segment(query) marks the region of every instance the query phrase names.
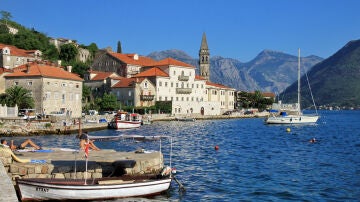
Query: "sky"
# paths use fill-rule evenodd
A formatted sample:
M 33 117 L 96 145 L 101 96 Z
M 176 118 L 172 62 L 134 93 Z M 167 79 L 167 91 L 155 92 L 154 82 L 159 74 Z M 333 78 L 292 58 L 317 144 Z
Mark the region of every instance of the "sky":
M 265 49 L 279 51 L 296 56 L 299 47 L 303 56 L 315 55 L 325 58 L 329 57 L 349 42 L 360 38 L 360 0 L 354 0 L 242 0 L 101 0 L 0 0 L 0 10 L 11 12 L 12 20 L 28 28 L 32 28 L 50 37 L 71 39 L 76 40 L 80 44 L 88 45 L 95 42 L 99 48 L 112 47 L 115 52 L 117 48 L 117 42 L 121 41 L 123 53 L 137 53 L 141 55 L 147 55 L 153 52 L 175 49 L 183 51 L 192 57 L 197 58 L 200 47 L 202 35 L 205 31 L 211 56 L 218 56 L 237 59 L 243 62 L 249 62 Z

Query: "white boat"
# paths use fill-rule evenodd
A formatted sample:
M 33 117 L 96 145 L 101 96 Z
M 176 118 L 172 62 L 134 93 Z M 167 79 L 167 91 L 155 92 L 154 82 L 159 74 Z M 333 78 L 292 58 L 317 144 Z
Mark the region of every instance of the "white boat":
M 265 123 L 270 124 L 299 124 L 312 123 L 316 123 L 319 117 L 317 114 L 312 115 L 304 114 L 302 113 L 301 108 L 300 101 L 301 97 L 300 86 L 300 48 L 298 51 L 298 84 L 297 95 L 298 93 L 297 103 L 295 104 L 296 108 L 295 114 L 288 114 L 285 112 L 280 113 L 280 115 L 270 114 L 272 115 L 265 119 Z M 316 111 L 316 107 L 314 103 L 315 109 Z
M 133 113 L 130 114 L 126 112 L 118 112 L 114 117 L 108 124 L 109 128 L 116 129 L 126 129 L 137 128 L 141 126 L 141 117 L 139 114 Z
M 158 195 L 169 189 L 172 178 L 168 175 L 161 178 L 158 176 L 151 176 L 153 177 L 146 176 L 111 178 L 88 179 L 88 180 L 78 179 L 63 179 L 37 178 L 17 179 L 16 182 L 20 195 L 21 201 L 32 200 L 97 200 L 121 198 Z
M 21 201 L 31 200 L 29 201 L 54 200 L 62 201 L 67 200 L 103 200 L 120 198 L 152 196 L 160 194 L 170 189 L 172 178 L 178 183 L 181 190 L 185 190 L 181 183 L 177 180 L 173 174 L 171 167 L 172 146 L 170 148 L 170 166 L 166 166 L 157 173 L 140 175 L 125 175 L 118 177 L 111 177 L 88 179 L 66 179 L 44 178 L 32 178 L 16 179 L 16 185 Z M 168 136 L 152 136 L 130 135 L 121 135 L 120 137 L 124 139 L 145 140 L 149 139 L 154 140 L 160 140 L 164 138 L 169 139 L 172 145 L 172 138 Z M 98 139 L 112 139 L 112 136 L 99 136 Z M 161 150 L 161 140 L 160 143 L 160 152 Z M 94 136 L 92 137 L 96 139 L 98 137 Z M 87 167 L 87 161 L 86 159 L 86 169 Z

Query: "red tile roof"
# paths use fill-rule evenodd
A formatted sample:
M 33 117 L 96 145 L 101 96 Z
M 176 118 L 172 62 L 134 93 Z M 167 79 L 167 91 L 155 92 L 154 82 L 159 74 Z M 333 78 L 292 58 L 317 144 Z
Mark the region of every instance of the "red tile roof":
M 165 72 L 159 68 L 158 67 L 154 67 L 145 71 L 135 75 L 134 77 L 153 77 L 158 76 L 165 77 L 169 77 L 169 75 Z
M 142 66 L 152 66 L 156 65 L 156 61 L 148 57 L 141 56 L 139 55 L 137 60 L 134 59 L 135 54 L 124 54 L 112 52 L 109 52 L 107 53 L 114 57 L 122 61 L 127 64 L 137 65 Z
M 189 67 L 194 68 L 192 65 L 176 60 L 172 58 L 166 58 L 157 62 L 157 66 L 165 66 L 163 65 L 167 66 L 172 65 L 185 67 Z
M 64 70 L 64 69 L 57 67 L 44 64 L 30 63 L 29 66 L 29 72 L 27 72 L 27 64 L 23 65 L 20 66 L 15 69 L 14 68 L 14 73 L 9 74 L 4 77 L 32 77 L 39 76 L 51 78 L 65 79 L 68 80 L 83 81 L 83 79 L 78 76 L 79 75 Z
M 198 75 L 195 75 L 195 79 L 198 80 L 207 80 L 203 77 Z
M 209 81 L 206 81 L 206 85 L 212 86 L 220 88 L 224 88 L 231 89 L 230 87 L 225 86 L 221 84 L 214 83 Z
M 122 79 L 111 87 L 114 88 L 128 88 L 133 86 L 131 85 L 135 82 L 141 82 L 146 78 L 124 78 Z
M 6 47 L 8 47 L 10 50 L 10 55 L 26 57 L 32 57 L 32 55 L 30 54 L 32 54 L 37 50 L 26 50 L 17 48 L 16 46 L 4 44 L 0 44 L 0 50 Z
M 88 72 L 92 74 L 96 74 L 91 80 L 95 81 L 106 80 L 104 79 L 111 77 L 109 78 L 120 79 L 125 77 L 121 77 L 116 74 L 117 73 L 112 72 L 108 72 L 94 71 L 90 71 Z

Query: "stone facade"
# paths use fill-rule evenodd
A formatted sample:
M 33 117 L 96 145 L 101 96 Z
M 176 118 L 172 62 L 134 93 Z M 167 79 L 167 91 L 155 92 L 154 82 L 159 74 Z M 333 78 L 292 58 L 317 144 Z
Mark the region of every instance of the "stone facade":
M 12 45 L 0 44 L 0 67 L 4 67 L 6 69 L 12 69 L 14 68 L 36 60 L 41 60 L 42 52 L 39 50 L 28 50 L 20 49 Z
M 5 76 L 5 85 L 6 89 L 16 85 L 20 86 L 31 91 L 33 97 L 35 102 L 35 112 L 39 114 L 49 114 L 52 112 L 60 112 L 71 117 L 81 117 L 82 107 L 82 79 L 79 77 L 59 67 L 52 66 L 48 66 L 44 64 L 30 64 L 26 66 L 27 70 L 12 73 Z M 36 74 L 36 72 L 42 72 L 42 74 Z
M 149 79 L 145 78 L 141 79 L 137 78 L 133 78 L 127 79 L 128 78 L 121 80 L 116 84 L 112 86 L 112 92 L 122 104 L 129 106 L 134 106 L 149 107 L 155 105 L 155 99 L 156 89 L 154 85 Z

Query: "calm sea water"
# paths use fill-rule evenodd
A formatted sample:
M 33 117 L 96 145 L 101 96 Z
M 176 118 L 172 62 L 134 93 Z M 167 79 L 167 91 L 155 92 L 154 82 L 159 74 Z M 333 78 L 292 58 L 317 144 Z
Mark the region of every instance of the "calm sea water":
M 186 187 L 186 192 L 178 193 L 178 185 L 174 182 L 168 194 L 150 199 L 130 199 L 130 201 L 360 201 L 360 111 L 320 111 L 321 117 L 317 124 L 297 126 L 287 125 L 265 125 L 262 118 L 246 119 L 212 120 L 201 120 L 194 122 L 156 122 L 151 125 L 145 125 L 138 129 L 122 131 L 108 130 L 94 132 L 90 135 L 108 135 L 129 134 L 152 135 L 168 135 L 173 137 L 173 145 L 172 166 L 177 168 L 177 179 Z M 44 137 L 30 137 L 43 146 L 77 148 L 78 142 L 74 135 L 62 136 L 52 135 Z M 120 151 L 132 151 L 141 147 L 148 150 L 158 149 L 160 145 L 153 143 L 142 143 L 134 144 L 127 141 L 119 141 L 115 142 L 97 142 L 98 147 L 113 149 Z M 163 152 L 170 152 L 169 144 L 163 142 L 162 146 Z M 313 136 L 317 139 L 317 143 L 308 143 Z M 214 149 L 215 145 L 219 145 L 219 150 Z M 291 128 L 291 132 L 287 132 L 287 128 Z

